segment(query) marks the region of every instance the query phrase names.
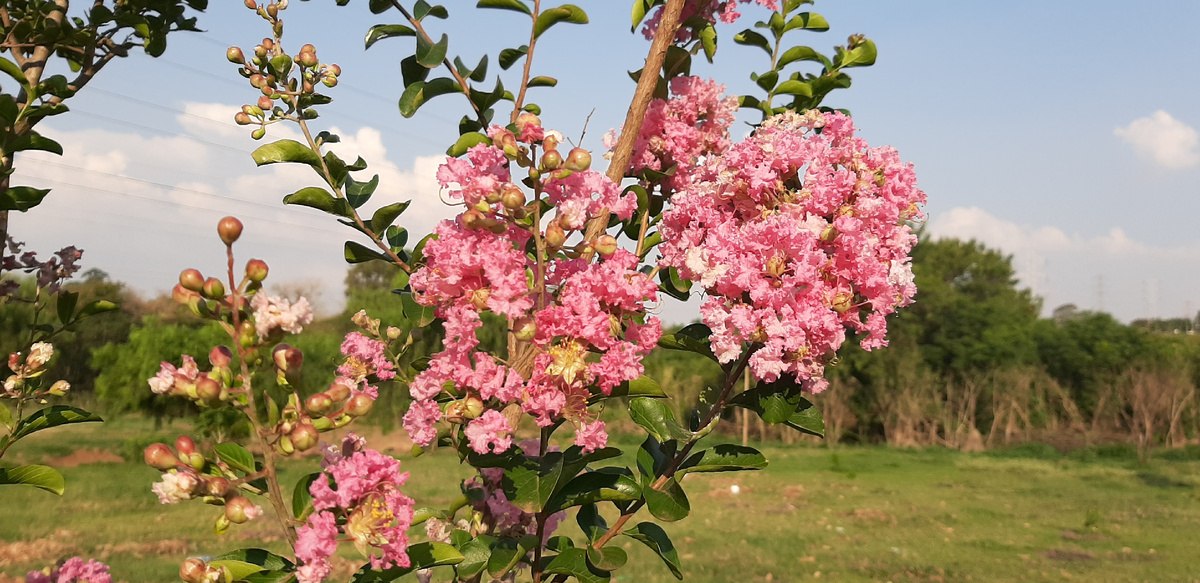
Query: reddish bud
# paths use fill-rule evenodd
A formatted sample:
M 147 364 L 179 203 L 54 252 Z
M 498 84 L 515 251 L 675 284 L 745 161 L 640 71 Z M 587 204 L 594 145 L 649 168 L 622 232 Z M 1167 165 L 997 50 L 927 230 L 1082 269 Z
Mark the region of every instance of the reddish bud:
M 246 263 L 245 276 L 253 282 L 262 282 L 267 276 L 269 271 L 268 266 L 264 261 L 257 259 L 253 259 Z
M 199 297 L 197 293 L 184 288 L 181 284 L 177 284 L 172 291 L 172 299 L 179 304 L 190 304 L 194 299 Z
M 334 403 L 339 403 L 345 401 L 350 395 L 351 391 L 351 387 L 342 382 L 334 382 L 325 392 Z
M 252 501 L 245 497 L 241 496 L 236 496 L 226 502 L 225 509 L 225 516 L 231 522 L 237 524 L 243 524 L 259 514 L 260 510 Z
M 314 52 L 302 51 L 296 58 L 296 62 L 302 66 L 308 68 L 316 67 L 319 63 L 319 60 Z
M 566 169 L 576 172 L 587 170 L 590 166 L 592 159 L 590 152 L 582 148 L 575 147 L 571 150 L 564 165 Z
M 287 344 L 279 344 L 273 350 L 273 358 L 277 369 L 286 373 L 292 373 L 298 371 L 303 362 L 303 355 L 300 350 Z
M 557 150 L 549 150 L 544 153 L 540 159 L 539 168 L 543 171 L 554 170 L 560 168 L 563 164 L 563 159 Z
M 319 434 L 316 428 L 310 423 L 301 423 L 294 428 L 290 433 L 290 437 L 296 450 L 299 451 L 304 451 L 309 449 L 316 445 L 319 439 Z
M 231 487 L 231 483 L 227 478 L 216 476 L 205 478 L 204 489 L 205 495 L 224 498 L 228 494 Z
M 204 581 L 208 568 L 204 561 L 197 558 L 190 558 L 181 563 L 179 574 L 181 579 L 186 583 L 201 583 Z M 254 0 L 247 0 L 247 4 L 252 4 Z
M 513 184 L 507 184 L 502 188 L 501 202 L 504 207 L 510 210 L 514 210 L 523 207 L 526 202 L 526 195 L 519 187 Z
M 458 424 L 463 423 L 466 419 L 466 404 L 462 401 L 456 401 L 447 405 L 444 414 L 444 419 L 451 424 Z
M 606 257 L 611 255 L 616 252 L 619 247 L 615 237 L 606 234 L 598 238 L 592 245 L 596 252 Z
M 210 351 L 209 358 L 210 364 L 214 367 L 229 367 L 232 361 L 232 352 L 227 346 L 216 346 Z
M 301 47 L 300 52 L 303 53 L 307 52 L 310 53 L 315 53 L 316 49 L 314 45 L 310 44 L 306 44 Z
M 256 89 L 260 89 L 267 85 L 266 79 L 263 75 L 259 74 L 253 74 L 249 79 L 250 84 Z
M 222 241 L 227 245 L 232 245 L 241 235 L 243 228 L 242 222 L 233 216 L 228 216 L 221 219 L 218 224 L 218 233 Z
M 193 439 L 185 435 L 177 438 L 175 442 L 175 448 L 180 457 L 189 455 L 195 452 L 195 443 Z
M 209 377 L 205 376 L 197 379 L 195 389 L 197 398 L 202 401 L 211 403 L 219 400 L 222 388 L 219 382 Z
M 264 111 L 270 111 L 273 106 L 273 100 L 266 96 L 262 96 L 258 99 L 257 106 Z
M 205 281 L 202 291 L 203 296 L 210 299 L 220 299 L 224 297 L 225 289 L 223 284 L 219 279 L 212 277 Z
M 556 150 L 559 143 L 558 139 L 553 132 L 547 132 L 542 142 L 543 146 L 546 151 Z
M 237 47 L 231 47 L 227 49 L 226 58 L 232 63 L 239 64 L 244 64 L 245 60 L 244 55 L 241 49 Z
M 537 329 L 535 320 L 531 317 L 527 316 L 523 316 L 515 321 L 513 327 L 513 331 L 517 339 L 526 342 L 530 341 L 535 337 Z
M 565 244 L 566 236 L 564 229 L 555 222 L 552 222 L 546 227 L 545 240 L 548 245 L 553 248 L 560 248 Z
M 328 394 L 322 393 L 317 393 L 307 398 L 305 402 L 305 409 L 310 413 L 317 415 L 323 415 L 331 410 L 333 405 L 333 400 Z
M 523 134 L 525 129 L 528 125 L 541 126 L 541 120 L 535 114 L 528 112 L 522 112 L 517 117 L 514 123 L 518 134 Z
M 195 292 L 200 292 L 204 285 L 204 279 L 201 273 L 195 269 L 186 269 L 181 272 L 179 279 L 179 283 L 186 289 Z
M 486 228 L 490 226 L 490 221 L 478 210 L 473 208 L 462 214 L 462 223 L 465 228 L 475 230 Z
M 330 88 L 334 87 L 338 84 L 338 80 L 336 76 L 328 75 L 322 78 L 322 84 Z
M 358 393 L 350 399 L 345 408 L 345 413 L 355 417 L 360 417 L 369 413 L 373 407 L 374 401 L 372 398 L 364 393 Z
M 249 115 L 243 112 L 239 112 L 234 116 L 234 120 L 237 125 L 249 125 L 253 121 Z
M 279 9 L 278 5 L 274 4 L 269 4 L 266 8 L 267 14 L 272 18 L 276 18 L 278 14 Z
M 246 7 L 252 10 L 256 10 L 257 9 L 257 5 L 255 1 L 256 0 L 245 0 L 244 3 Z
M 144 461 L 150 466 L 163 471 L 175 468 L 178 463 L 178 460 L 167 445 L 160 443 L 156 443 L 147 447 L 144 451 Z

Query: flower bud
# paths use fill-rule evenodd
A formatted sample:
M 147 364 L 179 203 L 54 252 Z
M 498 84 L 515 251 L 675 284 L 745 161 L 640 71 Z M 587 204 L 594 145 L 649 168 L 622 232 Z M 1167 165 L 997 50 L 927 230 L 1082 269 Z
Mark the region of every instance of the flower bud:
M 246 277 L 253 282 L 261 282 L 267 277 L 269 270 L 268 266 L 264 261 L 257 259 L 253 259 L 247 262 L 245 270 Z
M 560 142 L 561 135 L 556 131 L 546 132 L 546 133 L 542 141 L 542 145 L 546 151 L 556 150 Z
M 513 331 L 515 336 L 518 340 L 527 342 L 533 340 L 536 334 L 537 329 L 535 319 L 529 316 L 523 316 L 515 321 L 513 327 Z
M 462 214 L 462 223 L 465 228 L 473 230 L 477 230 L 489 227 L 490 223 L 484 215 L 476 209 L 473 208 Z
M 341 67 L 335 64 L 332 64 L 327 67 L 327 75 L 330 75 L 334 77 L 340 76 L 342 72 Z
M 199 297 L 197 293 L 184 288 L 181 284 L 177 284 L 172 291 L 172 299 L 177 303 L 186 305 L 192 302 L 194 299 Z
M 265 137 L 266 132 L 265 128 L 260 127 L 252 132 L 251 135 L 252 139 L 259 140 Z
M 227 346 L 216 346 L 210 351 L 209 358 L 210 364 L 215 367 L 229 367 L 232 361 L 232 352 Z
M 241 347 L 245 348 L 249 348 L 255 345 L 257 341 L 257 331 L 253 322 L 243 321 L 240 325 L 238 332 L 238 342 Z
M 335 421 L 327 417 L 317 417 L 312 420 L 312 426 L 320 432 L 328 431 L 335 428 Z
M 196 451 L 194 440 L 188 436 L 184 435 L 178 437 L 175 442 L 175 449 L 179 456 L 181 457 L 189 455 Z
M 330 88 L 337 86 L 338 81 L 337 77 L 330 75 L 328 75 L 322 78 L 322 84 Z
M 374 401 L 370 396 L 364 393 L 358 393 L 350 399 L 345 408 L 345 413 L 354 417 L 360 417 L 369 413 L 373 407 Z
M 257 89 L 261 89 L 267 85 L 267 81 L 265 77 L 261 74 L 256 73 L 250 76 L 249 81 L 252 86 Z
M 252 121 L 251 117 L 247 114 L 243 112 L 239 112 L 234 116 L 234 120 L 237 125 L 251 125 Z
M 70 387 L 69 383 L 64 380 L 58 380 L 52 384 L 50 388 L 46 392 L 51 395 L 60 397 L 65 395 L 69 391 Z
M 296 58 L 296 62 L 302 66 L 308 68 L 316 67 L 319 63 L 319 60 L 314 52 L 304 51 L 302 50 Z M 305 46 L 311 46 L 310 44 Z
M 389 326 L 386 330 L 386 335 L 389 340 L 393 341 L 399 338 L 403 331 L 396 327 Z
M 461 424 L 467 419 L 466 414 L 466 404 L 462 401 L 456 401 L 447 405 L 443 417 L 448 423 L 455 424 Z
M 615 237 L 606 234 L 598 238 L 592 245 L 596 252 L 605 257 L 609 256 L 615 253 L 619 247 Z
M 219 401 L 222 389 L 221 384 L 212 378 L 205 376 L 198 379 L 195 384 L 196 399 L 206 403 L 214 403 Z
M 549 150 L 544 153 L 541 158 L 539 164 L 539 169 L 543 171 L 554 170 L 562 167 L 563 163 L 562 156 L 555 150 Z
M 484 403 L 478 397 L 470 396 L 463 401 L 465 406 L 464 417 L 468 419 L 474 419 L 479 417 L 484 411 Z
M 853 295 L 846 292 L 841 292 L 835 296 L 831 302 L 830 307 L 838 313 L 843 314 L 853 308 Z
M 276 451 L 285 456 L 292 454 L 295 450 L 294 445 L 289 436 L 285 435 L 275 444 Z
M 830 243 L 834 241 L 839 233 L 838 229 L 832 225 L 828 225 L 822 232 L 820 236 L 821 240 L 826 243 Z
M 244 3 L 246 7 L 252 10 L 256 10 L 257 9 L 257 5 L 255 1 L 256 0 L 245 0 Z
M 155 468 L 163 471 L 175 468 L 178 463 L 178 460 L 167 445 L 160 443 L 156 443 L 147 447 L 144 451 L 144 459 L 145 463 Z
M 245 63 L 244 55 L 241 49 L 237 47 L 231 47 L 227 49 L 226 58 L 232 63 L 241 65 Z
M 205 494 L 209 496 L 224 498 L 228 494 L 231 487 L 231 483 L 227 478 L 216 476 L 206 477 L 203 485 Z
M 571 150 L 564 165 L 566 169 L 570 170 L 574 172 L 579 172 L 587 170 L 590 166 L 592 158 L 590 152 L 582 148 L 576 147 Z
M 511 211 L 522 207 L 526 204 L 526 195 L 519 187 L 514 184 L 507 184 L 503 187 L 500 201 L 503 206 Z
M 552 248 L 560 248 L 565 244 L 566 238 L 566 234 L 562 227 L 556 222 L 552 222 L 546 227 L 545 238 L 546 243 Z
M 325 392 L 329 397 L 333 403 L 339 403 L 344 401 L 349 398 L 352 388 L 343 382 L 335 381 Z
M 193 452 L 184 459 L 181 455 L 181 460 L 188 464 L 190 466 L 198 471 L 202 471 L 206 464 L 206 460 L 202 454 L 198 452 Z
M 181 563 L 179 574 L 181 579 L 186 583 L 203 583 L 205 579 L 208 569 L 207 565 L 201 560 L 197 558 L 190 558 Z M 247 4 L 253 3 L 253 0 L 247 0 Z
M 237 496 L 227 501 L 225 507 L 225 516 L 231 522 L 237 524 L 242 524 L 247 522 L 258 515 L 262 511 L 252 501 L 243 496 Z
M 227 245 L 232 245 L 241 235 L 243 228 L 242 222 L 233 216 L 228 216 L 221 219 L 218 224 L 218 233 L 222 241 Z
M 293 428 L 289 435 L 297 451 L 305 451 L 316 445 L 319 439 L 319 434 L 316 428 L 310 423 L 302 423 Z
M 209 299 L 222 299 L 226 291 L 223 284 L 219 279 L 213 277 L 207 279 L 204 284 L 202 291 L 203 296 Z
M 535 114 L 528 112 L 522 112 L 517 117 L 514 123 L 516 127 L 516 134 L 523 134 L 526 127 L 530 125 L 535 126 L 541 126 L 541 120 Z
M 316 393 L 307 398 L 305 402 L 305 409 L 310 413 L 316 415 L 323 415 L 329 412 L 332 408 L 333 404 L 333 400 L 328 394 L 322 393 Z
M 179 276 L 179 283 L 186 289 L 195 292 L 200 292 L 204 285 L 204 277 L 197 269 L 184 269 Z
M 273 19 L 277 18 L 278 14 L 279 8 L 276 4 L 268 4 L 265 9 L 269 17 Z
M 260 96 L 257 103 L 257 107 L 265 111 L 270 111 L 273 107 L 274 102 L 271 98 L 264 96 Z
M 293 373 L 299 370 L 303 362 L 303 355 L 300 350 L 287 344 L 279 344 L 273 350 L 273 357 L 277 369 L 285 373 Z

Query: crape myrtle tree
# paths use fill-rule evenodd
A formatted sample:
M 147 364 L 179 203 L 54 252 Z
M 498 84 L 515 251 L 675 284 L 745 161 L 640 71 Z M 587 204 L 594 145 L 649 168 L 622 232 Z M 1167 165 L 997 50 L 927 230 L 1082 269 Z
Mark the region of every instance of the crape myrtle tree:
M 402 318 L 386 323 L 363 311 L 351 317 L 358 329 L 344 337 L 336 380 L 316 393 L 294 384 L 304 354 L 280 339 L 301 332 L 312 316 L 305 301 L 292 302 L 267 294 L 265 262 L 234 257 L 242 223 L 229 216 L 217 225 L 229 265 L 220 278 L 185 269 L 173 297 L 225 328 L 231 345 L 212 347 L 203 370 L 191 355 L 167 364 L 149 382 L 151 392 L 244 412 L 254 428 L 252 450 L 230 442 L 201 447 L 188 437 L 146 449 L 146 462 L 163 472 L 153 489 L 165 504 L 194 499 L 225 507 L 215 518 L 218 533 L 264 515 L 268 504 L 291 551 L 287 557 L 258 549 L 238 549 L 209 561 L 188 558 L 180 569 L 184 581 L 324 581 L 335 577 L 330 559 L 342 543 L 352 544 L 366 560 L 350 581 L 391 581 L 415 571 L 420 580 L 606 582 L 628 561 L 618 536 L 652 548 L 674 575 L 682 577 L 680 558 L 660 523 L 681 520 L 691 511 L 684 480 L 689 473 L 763 469 L 768 460 L 751 447 L 701 445 L 729 407 L 742 407 L 773 423 L 820 435 L 823 421 L 806 396 L 825 389 L 824 369 L 849 334 L 868 350 L 886 345 L 886 317 L 914 297 L 909 255 L 924 199 L 910 166 L 891 148 L 872 147 L 856 135 L 848 114 L 821 105 L 830 91 L 850 85 L 847 69 L 874 63 L 875 45 L 857 34 L 830 56 L 790 43 L 797 31 L 829 28 L 800 1 L 635 0 L 632 23 L 651 43 L 623 126 L 607 135 L 607 171 L 593 169 L 593 152 L 568 146 L 560 132 L 543 126 L 529 90 L 557 84 L 535 67 L 535 54 L 556 27 L 588 23 L 584 9 L 534 0 L 479 0 L 477 9 L 522 13 L 530 27 L 495 57 L 471 65 L 450 53 L 449 34 L 440 30 L 449 9 L 423 1 L 369 0 L 367 9 L 400 20 L 369 29 L 365 43 L 407 38 L 414 51 L 400 63 L 405 83 L 399 112 L 409 118 L 433 97 L 458 98 L 467 110 L 436 178 L 460 213 L 418 240 L 397 223 L 409 203 L 371 200 L 379 182 L 362 159 L 346 162 L 324 148 L 339 138 L 313 126 L 342 69 L 320 59 L 313 44 L 289 50 L 283 41 L 285 0 L 245 1 L 271 34 L 251 49 L 230 48 L 227 57 L 259 95 L 234 118 L 260 140 L 277 123 L 296 123 L 304 138 L 261 145 L 252 155 L 259 164 L 300 163 L 315 172 L 315 185 L 285 195 L 283 202 L 324 211 L 357 233 L 344 247 L 348 262 L 382 261 L 396 265 Z M 412 401 L 402 419 L 419 455 L 435 442 L 476 470 L 450 507 L 429 507 L 405 494 L 400 461 L 375 450 L 353 434 L 323 449 L 319 470 L 285 486 L 276 471 L 280 458 L 318 447 L 321 433 L 346 427 L 371 410 L 387 380 L 407 388 Z M 710 400 L 681 420 L 665 402 L 669 391 L 643 375 L 642 359 L 655 346 L 698 353 L 718 363 L 724 376 Z M 763 49 L 765 72 L 752 74 L 758 95 L 725 96 L 722 84 L 690 75 L 692 60 L 716 58 L 717 24 L 737 21 L 740 10 L 757 10 L 763 19 L 733 41 Z M 618 463 L 599 412 L 613 398 L 627 399 L 630 419 L 646 433 L 632 468 Z M 650 310 L 665 295 L 684 297 L 702 295 L 702 322 L 666 336 Z M 506 322 L 506 340 L 498 351 L 480 345 L 483 315 Z M 736 143 L 728 132 L 739 107 L 762 113 L 751 135 Z M 431 357 L 414 357 L 414 333 L 432 326 L 445 332 Z M 255 371 L 274 374 L 274 387 L 255 384 Z M 489 77 L 489 62 L 500 65 L 501 74 Z

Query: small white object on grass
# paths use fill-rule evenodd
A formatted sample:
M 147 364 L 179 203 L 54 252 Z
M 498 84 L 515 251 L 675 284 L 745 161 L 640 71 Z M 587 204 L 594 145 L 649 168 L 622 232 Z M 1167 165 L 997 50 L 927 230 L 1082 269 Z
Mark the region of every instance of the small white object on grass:
M 736 495 L 740 494 L 740 489 L 739 485 L 735 484 L 730 486 L 730 490 L 731 494 Z

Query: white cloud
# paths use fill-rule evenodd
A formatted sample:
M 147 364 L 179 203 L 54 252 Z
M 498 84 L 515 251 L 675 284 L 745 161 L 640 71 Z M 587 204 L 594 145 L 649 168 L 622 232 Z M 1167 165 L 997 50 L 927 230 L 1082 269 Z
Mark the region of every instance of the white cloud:
M 1200 136 L 1195 129 L 1176 119 L 1162 109 L 1148 117 L 1137 119 L 1124 128 L 1115 128 L 1114 133 L 1132 146 L 1140 154 L 1153 157 L 1156 163 L 1167 168 L 1183 168 L 1193 166 L 1200 162 L 1200 152 L 1197 148 L 1200 143 Z
M 1146 317 L 1176 317 L 1200 309 L 1200 273 L 1185 266 L 1200 265 L 1200 242 L 1170 247 L 1159 246 L 1131 238 L 1121 227 L 1115 226 L 1103 235 L 1091 236 L 1067 233 L 1057 227 L 1042 225 L 1019 224 L 996 217 L 977 207 L 959 207 L 935 215 L 928 224 L 928 232 L 935 238 L 973 239 L 1013 256 L 1013 264 L 1022 287 L 1029 287 L 1044 300 L 1044 313 L 1068 302 L 1089 309 L 1103 309 L 1124 320 Z

